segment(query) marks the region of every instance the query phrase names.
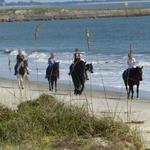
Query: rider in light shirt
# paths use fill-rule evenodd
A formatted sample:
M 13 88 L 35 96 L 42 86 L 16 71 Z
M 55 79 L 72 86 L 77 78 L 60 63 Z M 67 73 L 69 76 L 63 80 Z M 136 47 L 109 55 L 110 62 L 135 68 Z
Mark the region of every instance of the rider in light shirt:
M 53 52 L 49 55 L 51 56 L 48 58 L 48 65 L 51 66 L 55 63 L 55 56 Z
M 127 62 L 128 66 L 127 73 L 128 78 L 130 75 L 130 71 L 134 68 L 136 68 L 136 61 L 134 57 L 133 57 L 131 53 L 128 53 L 128 58 Z
M 128 58 L 127 62 L 128 66 L 129 69 L 134 68 L 136 68 L 136 61 L 134 57 L 133 58 L 132 54 L 128 54 Z

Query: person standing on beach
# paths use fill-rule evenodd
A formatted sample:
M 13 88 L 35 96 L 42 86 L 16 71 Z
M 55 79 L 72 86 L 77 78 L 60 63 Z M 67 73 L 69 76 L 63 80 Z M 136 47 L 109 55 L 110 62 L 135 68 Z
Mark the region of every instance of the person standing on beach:
M 15 71 L 14 75 L 16 75 L 18 72 L 21 66 L 21 63 L 24 61 L 25 57 L 23 53 L 22 54 L 22 50 L 18 50 L 18 55 L 17 53 L 16 60 Z

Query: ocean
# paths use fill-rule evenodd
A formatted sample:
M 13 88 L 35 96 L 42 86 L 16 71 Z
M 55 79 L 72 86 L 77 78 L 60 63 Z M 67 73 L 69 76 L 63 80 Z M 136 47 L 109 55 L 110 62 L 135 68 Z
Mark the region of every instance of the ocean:
M 65 7 L 71 8 L 71 7 L 88 8 L 99 8 L 106 9 L 111 8 L 115 9 L 122 8 L 136 8 L 134 7 L 139 8 L 137 7 L 142 8 L 150 8 L 150 1 L 148 0 L 112 0 L 114 1 L 110 0 L 102 0 L 98 1 L 94 0 L 84 1 L 85 0 L 75 1 L 65 0 L 60 2 L 59 0 L 57 2 L 55 1 L 54 3 L 46 4 L 46 7 L 61 7 L 61 8 L 63 7 L 67 8 Z
M 0 23 L 0 66 L 1 70 L 0 73 L 0 77 L 15 79 L 14 72 L 14 67 L 16 60 L 16 55 L 18 50 L 21 49 L 24 51 L 28 60 L 29 66 L 30 71 L 29 80 L 42 81 L 47 82 L 45 78 L 45 72 L 47 65 L 47 60 L 51 52 L 55 53 L 57 61 L 60 62 L 60 76 L 59 83 L 64 83 L 69 84 L 72 78 L 68 75 L 69 67 L 73 60 L 73 53 L 75 48 L 79 48 L 84 55 L 85 59 L 88 63 L 92 63 L 94 67 L 94 73 L 89 76 L 90 80 L 86 82 L 86 86 L 100 87 L 105 86 L 120 91 L 124 88 L 124 84 L 122 78 L 122 73 L 127 67 L 127 54 L 129 49 L 129 45 L 132 45 L 133 54 L 137 62 L 137 65 L 144 67 L 143 72 L 143 81 L 141 82 L 140 89 L 147 92 L 150 92 L 150 78 L 149 74 L 150 70 L 150 16 L 143 17 L 120 17 L 112 18 L 90 19 L 64 20 L 40 21 L 4 23 Z M 90 49 L 87 48 L 87 45 L 85 33 L 87 26 L 89 29 L 91 34 L 90 39 Z M 35 28 L 39 24 L 39 30 L 38 35 L 36 41 L 34 37 Z M 10 60 L 10 66 L 7 64 Z

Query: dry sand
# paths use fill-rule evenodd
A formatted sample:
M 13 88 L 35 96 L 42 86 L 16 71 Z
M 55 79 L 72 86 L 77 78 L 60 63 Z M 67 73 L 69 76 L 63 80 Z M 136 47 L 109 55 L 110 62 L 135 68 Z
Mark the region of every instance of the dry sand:
M 0 104 L 10 108 L 13 109 L 17 109 L 17 105 L 23 101 L 32 100 L 36 98 L 43 93 L 45 93 L 50 94 L 54 96 L 59 100 L 64 102 L 69 105 L 71 104 L 75 104 L 81 106 L 85 106 L 89 111 L 97 116 L 102 116 L 100 115 L 107 114 L 113 115 L 116 117 L 120 116 L 119 117 L 125 121 L 130 123 L 132 127 L 137 127 L 142 131 L 147 148 L 148 147 L 150 147 L 150 99 L 141 99 L 137 100 L 135 99 L 131 101 L 132 100 L 127 100 L 126 96 L 124 93 L 120 93 L 100 90 L 95 90 L 85 89 L 85 90 L 81 96 L 75 96 L 73 93 L 73 85 L 61 85 L 63 84 L 58 85 L 58 89 L 57 93 L 48 91 L 48 84 L 46 83 L 41 82 L 27 81 L 26 85 L 24 90 L 20 90 L 18 87 L 17 81 L 5 79 L 0 79 Z

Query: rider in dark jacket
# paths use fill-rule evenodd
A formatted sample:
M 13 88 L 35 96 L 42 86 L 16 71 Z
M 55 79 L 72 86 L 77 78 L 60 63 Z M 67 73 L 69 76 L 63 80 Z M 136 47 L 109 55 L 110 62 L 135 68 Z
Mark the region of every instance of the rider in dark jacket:
M 76 47 L 74 54 L 73 55 L 74 61 L 72 65 L 77 65 L 75 64 L 81 60 L 86 63 L 85 60 L 84 60 L 82 55 L 81 54 L 80 50 L 77 48 Z M 86 71 L 84 71 L 85 79 L 88 80 L 89 80 L 88 76 Z M 70 75 L 71 75 L 71 72 L 67 73 Z
M 14 75 L 16 75 L 18 71 L 21 66 L 21 64 L 24 60 L 25 58 L 21 50 L 18 50 L 18 55 L 17 53 L 16 60 L 17 62 L 15 66 L 15 71 Z M 28 73 L 28 70 L 27 71 Z

